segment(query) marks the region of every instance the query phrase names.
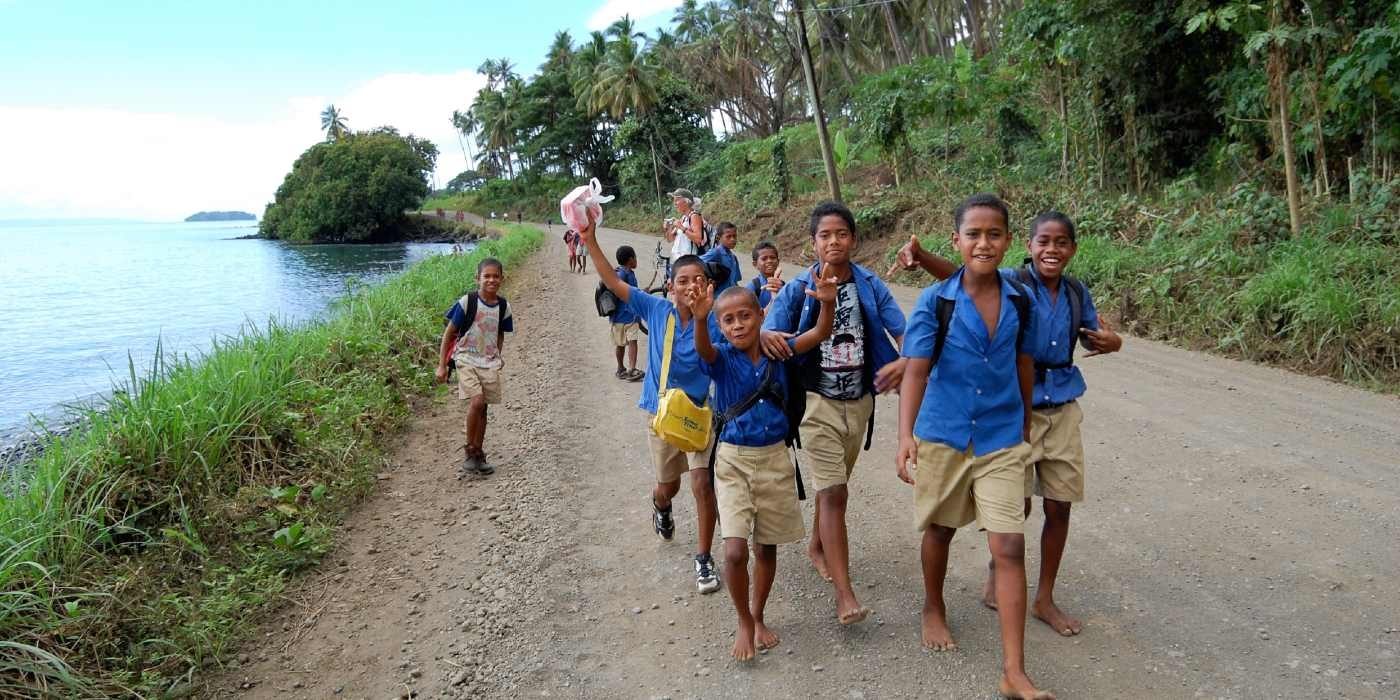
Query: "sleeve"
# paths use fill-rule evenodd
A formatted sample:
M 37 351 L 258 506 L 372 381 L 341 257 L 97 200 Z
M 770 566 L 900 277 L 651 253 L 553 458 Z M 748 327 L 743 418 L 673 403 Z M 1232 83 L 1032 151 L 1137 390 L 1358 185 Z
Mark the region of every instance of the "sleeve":
M 872 277 L 874 282 L 876 301 L 882 324 L 889 335 L 894 338 L 899 338 L 905 335 L 907 331 L 907 326 L 904 314 L 887 286 L 877 277 Z
M 713 361 L 707 363 L 702 357 L 700 363 L 702 372 L 713 380 L 723 375 L 723 370 L 727 362 L 727 357 L 726 348 L 721 346 L 715 345 L 717 352 Z
M 459 302 L 455 302 L 451 308 L 445 313 L 444 317 L 461 332 L 465 331 L 468 324 L 465 316 L 465 312 Z
M 794 304 L 794 297 L 802 295 L 807 285 L 801 275 L 784 285 L 778 294 L 777 298 L 768 309 L 761 329 L 767 331 L 792 332 L 796 329 L 799 320 L 794 314 L 792 310 L 801 308 L 800 299 Z
M 656 314 L 669 312 L 671 305 L 669 301 L 644 292 L 633 285 L 629 292 L 625 306 L 647 321 L 648 325 L 653 325 Z
M 938 330 L 938 321 L 935 313 L 940 285 L 934 285 L 923 290 L 909 318 L 901 353 L 906 358 L 926 359 L 931 358 L 935 340 Z

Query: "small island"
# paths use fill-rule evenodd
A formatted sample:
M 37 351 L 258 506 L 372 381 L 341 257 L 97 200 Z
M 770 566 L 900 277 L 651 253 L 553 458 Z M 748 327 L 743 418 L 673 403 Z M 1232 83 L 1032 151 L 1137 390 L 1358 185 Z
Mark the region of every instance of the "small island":
M 239 211 L 201 211 L 186 218 L 185 222 L 237 221 L 256 221 L 256 216 L 250 213 Z

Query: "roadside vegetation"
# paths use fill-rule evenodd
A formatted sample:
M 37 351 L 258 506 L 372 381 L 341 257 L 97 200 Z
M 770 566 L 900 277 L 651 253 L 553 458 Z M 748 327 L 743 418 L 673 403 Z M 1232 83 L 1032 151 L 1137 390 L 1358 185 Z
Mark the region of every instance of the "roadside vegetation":
M 476 262 L 489 254 L 513 267 L 540 245 L 544 236 L 534 228 L 510 226 L 504 238 L 483 242 L 468 255 L 432 257 L 380 285 L 356 287 L 320 321 L 299 325 L 270 323 L 221 340 L 203 357 L 164 357 L 149 367 L 129 367 L 126 382 L 74 432 L 51 438 L 37 461 L 4 475 L 0 520 L 0 696 L 107 697 L 118 695 L 177 696 L 190 692 L 195 672 L 224 660 L 257 611 L 275 602 L 289 578 L 317 562 L 332 544 L 331 526 L 369 490 L 385 461 L 381 446 L 406 415 L 408 397 L 431 393 L 443 310 L 475 283 Z
M 489 86 L 452 120 L 477 147 L 476 165 L 439 196 L 473 212 L 523 210 L 528 217 L 553 217 L 559 195 L 594 176 L 619 200 L 605 212 L 607 225 L 654 232 L 670 209 L 663 192 L 685 186 L 702 197 L 707 218 L 738 222 L 744 244 L 775 237 L 789 259 L 803 259 L 805 213 L 830 191 L 803 77 L 798 33 L 806 33 L 831 135 L 831 155 L 842 199 L 854 210 L 863 234 L 862 261 L 886 270 L 895 250 L 915 234 L 931 247 L 946 238 L 954 204 L 975 191 L 996 191 L 1010 202 L 1018 234 L 1036 213 L 1054 207 L 1081 224 L 1080 252 L 1071 270 L 1092 285 L 1101 308 L 1133 333 L 1194 348 L 1277 364 L 1386 391 L 1400 391 L 1400 267 L 1390 263 L 1400 254 L 1400 92 L 1393 78 L 1400 65 L 1400 1 L 1326 2 L 1213 0 L 960 2 L 822 0 L 808 3 L 800 19 L 791 2 L 686 1 L 662 30 L 642 36 L 627 18 L 580 40 L 560 31 L 533 75 L 501 59 L 481 65 Z

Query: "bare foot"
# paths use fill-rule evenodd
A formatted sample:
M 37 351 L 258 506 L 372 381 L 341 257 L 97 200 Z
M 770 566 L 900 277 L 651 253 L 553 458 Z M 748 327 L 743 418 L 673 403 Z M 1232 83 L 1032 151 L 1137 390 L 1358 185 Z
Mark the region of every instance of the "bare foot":
M 735 636 L 735 641 L 731 653 L 735 660 L 741 662 L 751 661 L 755 655 L 754 645 L 755 635 L 753 625 L 741 622 Z
M 760 651 L 772 649 L 778 646 L 780 642 L 780 636 L 773 630 L 760 621 L 756 621 L 753 637 L 754 646 Z
M 870 610 L 860 605 L 853 594 L 838 594 L 837 607 L 837 619 L 843 625 L 849 625 L 861 622 L 870 614 Z
M 828 571 L 824 556 L 823 550 L 819 548 L 808 547 L 807 553 L 812 564 L 821 578 L 830 583 L 832 579 Z
M 992 610 L 997 610 L 998 607 L 995 598 L 995 572 L 989 563 L 989 571 L 984 588 L 982 599 L 984 606 Z
M 1083 625 L 1079 620 L 1069 616 L 1057 607 L 1053 601 L 1043 603 L 1037 600 L 1032 607 L 1032 614 L 1060 634 L 1067 637 L 1077 635 L 1082 631 Z
M 939 607 L 925 605 L 921 613 L 922 626 L 922 646 L 933 651 L 954 651 L 958 648 L 947 625 L 945 611 Z
M 1052 692 L 1038 690 L 1027 676 L 1023 672 L 1013 676 L 1004 674 L 999 684 L 999 692 L 1005 698 L 1020 700 L 1056 700 Z

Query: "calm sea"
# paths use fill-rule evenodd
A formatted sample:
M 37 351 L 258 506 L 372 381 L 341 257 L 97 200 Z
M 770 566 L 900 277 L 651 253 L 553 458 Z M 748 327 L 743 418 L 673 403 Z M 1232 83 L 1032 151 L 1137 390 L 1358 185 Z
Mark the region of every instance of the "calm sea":
M 63 406 L 105 393 L 127 375 L 128 357 L 147 368 L 159 342 L 167 352 L 196 353 L 209 347 L 212 338 L 234 333 L 247 323 L 265 324 L 271 318 L 297 321 L 318 317 L 346 288 L 347 279 L 374 281 L 426 256 L 446 252 L 451 246 L 435 244 L 292 246 L 269 241 L 232 239 L 257 231 L 251 223 L 148 223 L 0 222 L 0 445 L 24 431 L 32 415 L 53 419 Z

